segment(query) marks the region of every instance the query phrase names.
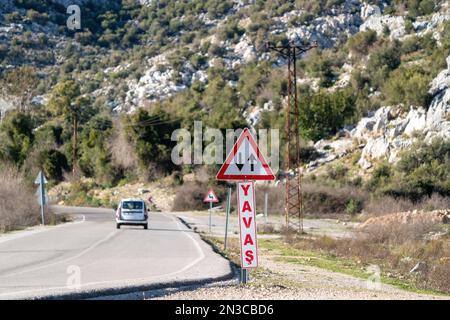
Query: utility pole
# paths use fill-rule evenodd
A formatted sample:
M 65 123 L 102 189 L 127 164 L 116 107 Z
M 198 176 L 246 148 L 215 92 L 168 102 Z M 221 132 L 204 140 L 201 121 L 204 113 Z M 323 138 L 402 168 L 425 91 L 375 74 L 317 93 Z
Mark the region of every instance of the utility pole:
M 290 41 L 287 45 L 280 46 L 267 44 L 267 49 L 275 51 L 288 61 L 288 88 L 287 105 L 285 115 L 285 132 L 287 141 L 285 155 L 285 173 L 286 177 L 285 190 L 285 217 L 287 230 L 293 229 L 303 233 L 303 221 L 301 192 L 300 151 L 299 113 L 300 113 L 297 94 L 296 63 L 297 59 L 300 55 L 317 46 L 315 42 L 311 44 L 303 45 L 297 45 L 294 41 Z

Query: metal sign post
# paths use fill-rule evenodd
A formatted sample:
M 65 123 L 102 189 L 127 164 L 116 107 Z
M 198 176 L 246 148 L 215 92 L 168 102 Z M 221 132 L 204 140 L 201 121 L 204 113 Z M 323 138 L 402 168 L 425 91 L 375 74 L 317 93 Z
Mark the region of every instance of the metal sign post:
M 225 233 L 224 246 L 224 250 L 227 250 L 228 229 L 229 221 L 229 216 L 231 208 L 231 187 L 229 187 L 228 190 L 227 200 L 226 215 Z
M 216 195 L 212 189 L 210 189 L 206 195 L 203 201 L 210 204 L 209 213 L 209 231 L 210 235 L 212 231 L 212 205 L 213 203 L 217 203 L 219 201 Z
M 268 195 L 267 191 L 265 191 L 264 200 L 264 223 L 267 224 L 268 214 Z
M 40 206 L 42 225 L 45 225 L 44 214 L 44 207 L 47 202 L 46 195 L 45 185 L 47 181 L 42 171 L 40 171 L 35 181 L 35 184 L 38 185 L 38 193 L 37 191 L 38 197 L 38 202 Z
M 211 235 L 212 229 L 212 202 L 210 202 L 209 217 L 209 232 Z

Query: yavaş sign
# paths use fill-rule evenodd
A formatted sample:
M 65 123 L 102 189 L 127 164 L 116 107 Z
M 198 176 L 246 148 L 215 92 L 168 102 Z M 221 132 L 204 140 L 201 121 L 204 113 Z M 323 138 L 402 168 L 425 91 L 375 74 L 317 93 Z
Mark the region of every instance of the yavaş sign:
M 237 186 L 237 196 L 240 233 L 241 255 L 241 265 L 243 269 L 254 268 L 258 266 L 257 234 L 256 219 L 255 196 L 254 183 L 246 181 L 244 182 L 239 182 Z

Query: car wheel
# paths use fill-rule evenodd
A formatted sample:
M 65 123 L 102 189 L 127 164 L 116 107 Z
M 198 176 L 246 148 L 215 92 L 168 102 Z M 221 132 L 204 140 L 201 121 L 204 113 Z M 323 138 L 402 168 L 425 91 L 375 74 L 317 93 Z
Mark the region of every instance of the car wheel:
M 148 228 L 148 225 L 146 224 L 144 225 L 143 225 L 145 230 L 149 229 Z
M 116 224 L 116 228 L 119 229 L 120 229 L 121 225 L 120 224 Z

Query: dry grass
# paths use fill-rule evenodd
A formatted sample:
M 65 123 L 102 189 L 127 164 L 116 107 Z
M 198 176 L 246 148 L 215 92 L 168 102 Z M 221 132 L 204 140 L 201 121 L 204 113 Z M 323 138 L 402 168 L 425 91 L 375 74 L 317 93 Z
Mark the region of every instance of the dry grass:
M 35 192 L 27 183 L 20 172 L 15 167 L 8 165 L 0 166 L 0 232 L 5 232 L 30 226 L 35 225 L 40 223 L 40 210 L 36 199 Z M 47 222 L 56 222 L 54 215 L 47 213 L 45 218 Z
M 174 201 L 173 208 L 171 208 L 175 211 L 198 210 L 206 209 L 208 207 L 202 202 L 208 189 L 207 184 L 196 182 L 186 182 L 181 186 L 177 189 L 176 194 Z
M 373 197 L 367 201 L 364 207 L 364 211 L 369 214 L 380 215 L 393 213 L 398 212 L 403 212 L 413 210 L 421 210 L 430 211 L 438 209 L 445 209 L 450 208 L 450 197 L 443 197 L 437 194 L 433 194 L 430 198 L 424 198 L 421 202 L 415 203 L 411 201 L 405 199 L 389 197 L 390 196 Z
M 435 232 L 441 230 L 442 226 L 435 223 L 435 222 L 423 219 L 417 221 L 413 220 L 408 223 L 402 223 L 398 221 L 393 221 L 390 223 L 374 223 L 373 225 L 369 225 L 362 231 L 358 234 L 360 239 L 366 239 L 373 243 L 400 244 L 410 241 L 417 241 L 422 240 L 425 235 L 431 232 Z
M 324 236 L 319 238 L 294 238 L 287 236 L 285 240 L 293 247 L 299 249 L 313 250 L 328 254 L 332 256 L 355 261 L 360 265 L 370 265 L 375 264 L 381 267 L 383 275 L 390 274 L 396 278 L 410 282 L 420 289 L 429 289 L 447 293 L 450 293 L 450 240 L 449 235 L 433 240 L 426 240 L 426 235 L 433 232 L 445 230 L 446 225 L 416 220 L 409 223 L 403 223 L 399 221 L 395 221 L 389 224 L 378 225 L 362 230 L 352 239 L 336 239 Z M 413 273 L 409 271 L 419 262 L 427 266 L 423 270 Z

